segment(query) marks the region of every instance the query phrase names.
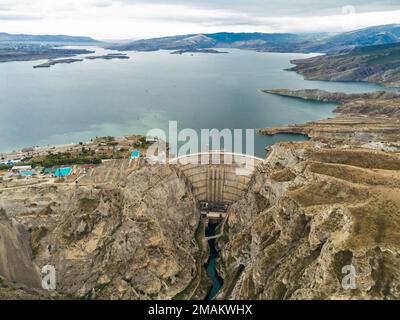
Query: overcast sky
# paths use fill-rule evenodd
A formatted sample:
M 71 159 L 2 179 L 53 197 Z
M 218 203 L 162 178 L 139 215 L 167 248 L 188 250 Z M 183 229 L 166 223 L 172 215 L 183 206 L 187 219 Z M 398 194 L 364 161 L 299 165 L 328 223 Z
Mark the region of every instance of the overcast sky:
M 328 31 L 340 32 L 373 25 L 393 23 L 400 23 L 400 0 L 234 0 L 0 0 L 0 32 L 17 33 L 87 35 L 100 39 L 128 39 L 192 33 L 200 33 L 226 31 L 239 32 L 295 32 Z

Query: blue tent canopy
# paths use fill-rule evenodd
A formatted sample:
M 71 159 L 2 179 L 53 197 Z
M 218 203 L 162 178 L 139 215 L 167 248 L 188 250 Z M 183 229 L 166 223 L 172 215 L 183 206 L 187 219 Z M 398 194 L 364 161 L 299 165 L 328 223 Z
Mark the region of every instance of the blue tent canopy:
M 64 177 L 70 175 L 72 171 L 72 168 L 70 167 L 62 167 L 64 168 L 59 168 L 55 171 L 54 175 L 56 176 L 54 177 Z
M 134 150 L 131 155 L 131 158 L 134 159 L 139 158 L 140 154 L 141 153 L 137 150 Z

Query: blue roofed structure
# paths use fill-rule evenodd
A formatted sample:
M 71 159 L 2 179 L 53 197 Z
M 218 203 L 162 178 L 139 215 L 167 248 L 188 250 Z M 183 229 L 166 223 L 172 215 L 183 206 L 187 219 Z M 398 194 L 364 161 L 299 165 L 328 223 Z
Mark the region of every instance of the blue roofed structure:
M 139 158 L 140 154 L 141 153 L 137 150 L 134 150 L 131 155 L 132 160 L 133 159 L 135 159 Z
M 70 175 L 72 171 L 72 167 L 64 167 L 56 169 L 55 174 L 54 172 L 55 177 L 64 177 Z

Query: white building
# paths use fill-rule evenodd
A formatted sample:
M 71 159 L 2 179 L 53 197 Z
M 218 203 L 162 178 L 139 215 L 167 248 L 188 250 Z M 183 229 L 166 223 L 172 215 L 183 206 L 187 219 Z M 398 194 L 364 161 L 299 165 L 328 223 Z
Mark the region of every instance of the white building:
M 28 171 L 32 170 L 32 167 L 30 166 L 13 166 L 11 170 L 14 172 Z

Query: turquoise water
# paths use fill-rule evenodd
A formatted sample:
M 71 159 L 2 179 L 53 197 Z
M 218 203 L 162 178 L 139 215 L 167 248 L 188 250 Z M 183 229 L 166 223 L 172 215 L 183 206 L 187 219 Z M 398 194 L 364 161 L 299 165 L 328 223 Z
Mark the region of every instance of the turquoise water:
M 68 64 L 60 64 L 47 69 L 35 69 L 31 68 L 42 61 L 0 63 L 0 152 L 29 146 L 78 142 L 98 136 L 138 133 L 144 134 L 154 128 L 168 129 L 168 120 L 177 120 L 179 129 L 188 128 L 199 129 L 251 129 L 304 122 L 330 116 L 334 105 L 289 99 L 263 93 L 259 89 L 272 88 L 316 88 L 334 91 L 359 92 L 377 90 L 378 86 L 362 83 L 335 83 L 305 80 L 295 73 L 282 70 L 290 66 L 290 60 L 311 56 L 302 54 L 260 53 L 249 51 L 229 50 L 230 54 L 218 55 L 207 54 L 183 55 L 170 55 L 167 51 L 153 52 L 129 52 L 130 60 L 93 60 Z M 282 136 L 269 137 L 257 135 L 255 141 L 257 156 L 265 156 L 264 147 L 284 138 Z M 305 139 L 300 136 L 285 136 L 286 139 Z
M 55 172 L 55 177 L 64 177 L 70 175 L 72 171 L 72 168 L 70 167 L 64 167 L 62 168 L 58 168 Z
M 33 172 L 31 171 L 24 171 L 20 172 L 20 175 L 25 176 L 29 176 L 33 175 Z

